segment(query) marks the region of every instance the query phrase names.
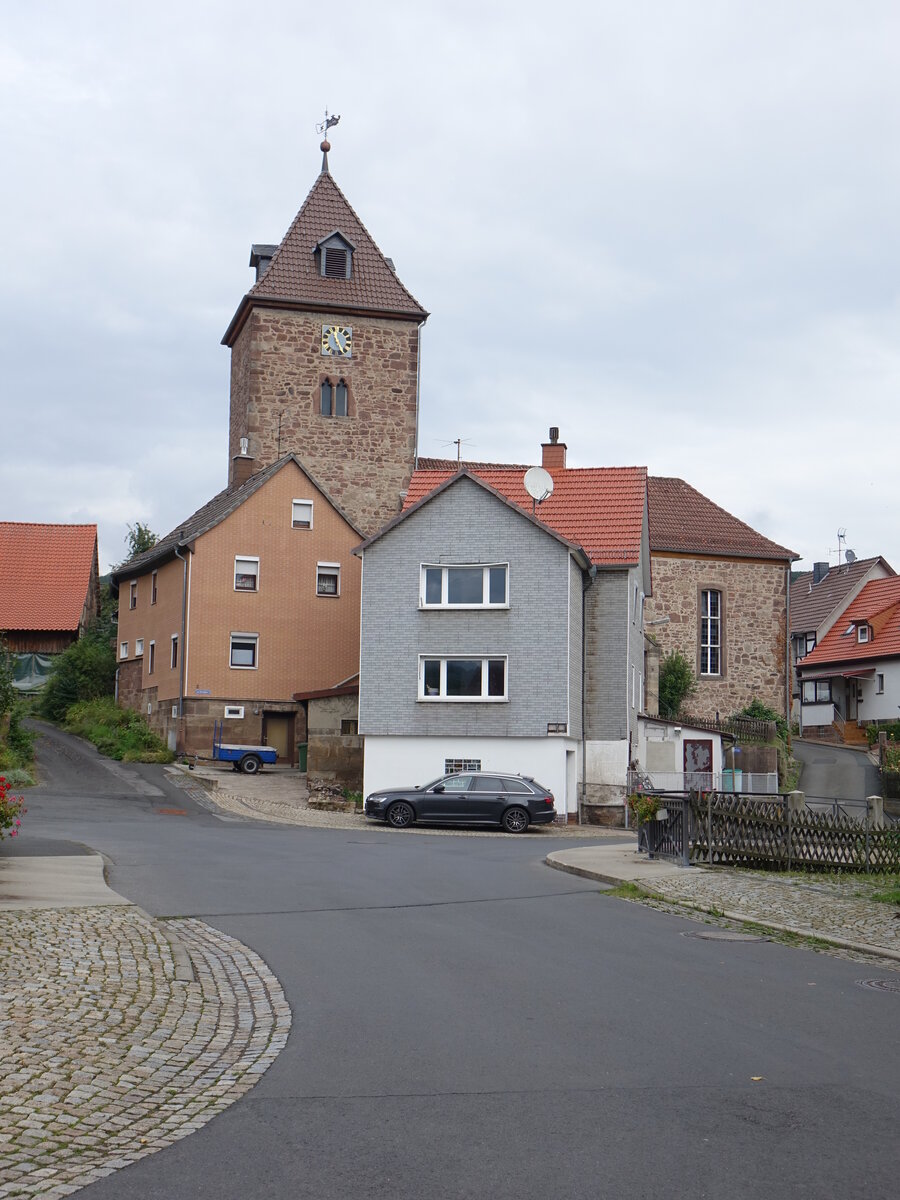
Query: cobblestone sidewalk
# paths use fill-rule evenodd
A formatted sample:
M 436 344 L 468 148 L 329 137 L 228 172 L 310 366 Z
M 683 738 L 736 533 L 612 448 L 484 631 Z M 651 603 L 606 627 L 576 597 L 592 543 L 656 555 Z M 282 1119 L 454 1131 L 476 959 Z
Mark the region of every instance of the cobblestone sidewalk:
M 55 1200 L 164 1147 L 198 1129 L 251 1088 L 285 1045 L 291 1015 L 280 985 L 262 960 L 239 942 L 197 920 L 154 921 L 137 908 L 97 907 L 0 913 L 0 1146 L 0 1197 L 33 1196 Z
M 864 895 L 856 895 L 852 880 L 781 877 L 726 869 L 693 868 L 648 884 L 650 890 L 666 899 L 804 935 L 826 939 L 838 945 L 888 955 L 900 961 L 900 915 L 894 905 L 874 901 Z

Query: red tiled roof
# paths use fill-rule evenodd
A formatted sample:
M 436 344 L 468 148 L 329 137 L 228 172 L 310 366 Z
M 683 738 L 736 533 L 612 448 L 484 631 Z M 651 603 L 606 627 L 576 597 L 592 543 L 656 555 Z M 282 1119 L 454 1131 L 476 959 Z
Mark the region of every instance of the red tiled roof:
M 790 598 L 791 632 L 812 632 L 843 603 L 846 597 L 874 565 L 881 563 L 891 577 L 895 573 L 886 561 L 880 556 L 832 567 L 818 583 L 813 583 L 813 572 L 804 572 L 791 583 Z
M 641 537 L 647 486 L 646 468 L 640 467 L 568 469 L 553 472 L 554 494 L 535 508 L 535 514 L 540 521 L 574 544 L 581 546 L 593 562 L 599 565 L 616 566 L 639 563 L 641 555 Z M 524 468 L 520 466 L 452 462 L 452 469 L 417 469 L 412 478 L 404 504 L 404 510 L 412 506 L 461 469 L 469 471 L 530 515 L 533 502 L 524 489 Z M 424 459 L 419 464 L 436 461 Z
M 309 306 L 331 310 L 371 310 L 424 321 L 428 314 L 401 282 L 329 173 L 322 171 L 273 257 L 267 270 L 242 300 L 223 339 L 223 344 L 230 344 L 240 325 L 245 311 L 254 301 L 287 303 L 292 306 Z M 351 278 L 347 280 L 322 277 L 314 250 L 318 243 L 336 232 L 341 233 L 354 246 Z
M 651 551 L 791 560 L 798 557 L 794 552 L 771 541 L 711 501 L 684 481 L 678 478 L 650 477 L 648 481 L 650 542 Z
M 97 551 L 97 525 L 71 525 L 0 522 L 0 630 L 77 630 L 83 613 Z
M 876 659 L 900 655 L 900 577 L 890 577 L 869 582 L 812 652 L 804 657 L 798 665 L 801 672 L 818 665 Z M 869 642 L 859 643 L 855 627 L 851 633 L 846 632 L 851 623 L 856 624 L 868 622 L 873 627 Z

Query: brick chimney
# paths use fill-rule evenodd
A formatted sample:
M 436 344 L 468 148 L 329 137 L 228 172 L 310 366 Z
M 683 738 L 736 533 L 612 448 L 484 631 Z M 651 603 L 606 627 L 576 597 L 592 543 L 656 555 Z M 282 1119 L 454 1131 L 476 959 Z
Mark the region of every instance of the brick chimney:
M 240 453 L 234 456 L 232 460 L 231 487 L 238 487 L 247 481 L 253 473 L 254 460 L 248 453 L 249 438 L 243 436 L 240 440 Z
M 552 473 L 556 470 L 564 470 L 566 466 L 566 455 L 567 447 L 565 443 L 559 442 L 559 427 L 551 427 L 549 431 L 549 443 L 542 443 L 542 467 Z

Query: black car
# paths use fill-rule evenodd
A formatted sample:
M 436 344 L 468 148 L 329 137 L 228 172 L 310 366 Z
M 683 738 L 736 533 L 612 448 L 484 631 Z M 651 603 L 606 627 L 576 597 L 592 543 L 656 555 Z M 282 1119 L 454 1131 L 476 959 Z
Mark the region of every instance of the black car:
M 365 800 L 364 812 L 367 817 L 383 821 L 395 828 L 405 828 L 415 822 L 426 823 L 477 825 L 497 825 L 511 833 L 524 833 L 530 824 L 550 824 L 555 820 L 554 796 L 528 776 L 468 772 L 444 776 L 423 787 L 390 789 L 371 793 Z

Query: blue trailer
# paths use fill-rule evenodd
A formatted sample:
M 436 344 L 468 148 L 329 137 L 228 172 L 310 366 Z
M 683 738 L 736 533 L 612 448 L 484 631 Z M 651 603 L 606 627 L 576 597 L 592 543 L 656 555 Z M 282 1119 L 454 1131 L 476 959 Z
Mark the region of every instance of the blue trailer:
M 212 756 L 214 760 L 232 763 L 234 769 L 249 774 L 257 774 L 264 764 L 274 765 L 278 756 L 275 748 L 261 745 L 249 745 L 229 744 L 222 742 L 224 722 L 217 720 L 214 724 L 213 751 Z

